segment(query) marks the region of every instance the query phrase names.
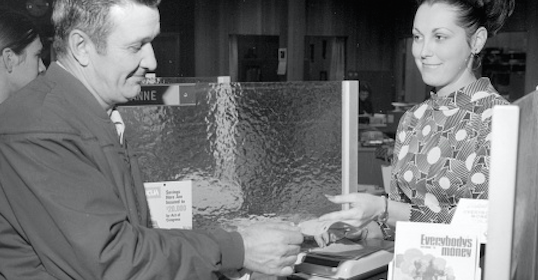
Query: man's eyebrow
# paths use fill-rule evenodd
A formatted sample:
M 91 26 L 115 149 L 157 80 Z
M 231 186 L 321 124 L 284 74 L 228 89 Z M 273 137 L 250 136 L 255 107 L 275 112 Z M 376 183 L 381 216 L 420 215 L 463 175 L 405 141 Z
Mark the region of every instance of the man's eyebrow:
M 153 41 L 160 33 L 160 32 L 158 33 L 154 36 L 145 37 L 140 39 L 139 42 L 143 42 L 145 43 Z

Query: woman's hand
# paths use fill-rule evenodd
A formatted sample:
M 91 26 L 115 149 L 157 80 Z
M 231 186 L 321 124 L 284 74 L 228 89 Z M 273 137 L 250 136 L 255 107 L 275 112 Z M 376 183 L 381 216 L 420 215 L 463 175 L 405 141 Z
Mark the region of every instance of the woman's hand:
M 317 223 L 322 224 L 326 224 L 323 222 L 330 222 L 341 221 L 356 229 L 353 231 L 347 231 L 345 238 L 356 240 L 370 238 L 382 238 L 378 224 L 372 221 L 385 210 L 384 198 L 366 193 L 351 193 L 351 194 L 332 196 L 325 195 L 331 202 L 339 204 L 350 203 L 350 209 L 337 211 L 323 215 L 317 219 Z M 318 246 L 322 247 L 335 241 L 331 231 L 326 229 L 320 232 L 316 232 L 316 234 L 312 234 Z
M 356 227 L 360 227 L 370 222 L 382 214 L 385 209 L 383 197 L 377 196 L 367 193 L 350 193 L 350 194 L 331 196 L 325 195 L 331 202 L 339 204 L 350 203 L 350 209 L 337 211 L 323 215 L 318 219 L 321 221 L 345 221 Z

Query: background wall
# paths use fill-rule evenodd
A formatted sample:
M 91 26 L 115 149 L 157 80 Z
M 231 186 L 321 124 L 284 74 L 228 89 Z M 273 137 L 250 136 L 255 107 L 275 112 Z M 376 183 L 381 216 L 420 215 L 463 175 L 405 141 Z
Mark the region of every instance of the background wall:
M 267 35 L 279 37 L 279 47 L 288 49 L 288 62 L 286 75 L 280 76 L 280 80 L 295 81 L 304 79 L 305 36 L 337 36 L 346 38 L 346 50 L 345 73 L 349 78 L 362 80 L 373 79 L 372 84 L 378 95 L 374 97 L 374 105 L 381 110 L 391 109 L 390 102 L 402 99 L 409 83 L 420 85 L 421 80 L 413 79 L 406 85 L 404 81 L 406 73 L 406 43 L 401 41 L 409 37 L 415 8 L 415 0 L 403 0 L 387 2 L 366 0 L 224 0 L 218 1 L 204 0 L 163 0 L 160 7 L 161 15 L 161 28 L 168 38 L 167 42 L 179 42 L 175 49 L 166 48 L 172 53 L 165 57 L 160 57 L 160 64 L 176 76 L 230 76 L 230 58 L 229 39 L 230 35 Z M 525 32 L 528 52 L 525 75 L 525 93 L 530 92 L 538 83 L 538 2 L 534 0 L 517 0 L 515 12 L 501 32 Z M 49 12 L 42 16 L 34 18 L 48 37 L 52 34 Z M 25 0 L 0 0 L 0 4 L 8 5 L 25 12 Z M 53 0 L 44 0 L 51 4 Z

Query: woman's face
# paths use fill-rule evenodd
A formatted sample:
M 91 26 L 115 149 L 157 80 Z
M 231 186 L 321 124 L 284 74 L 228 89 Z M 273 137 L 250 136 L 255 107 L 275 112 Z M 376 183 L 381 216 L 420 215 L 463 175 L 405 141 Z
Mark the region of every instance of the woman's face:
M 360 100 L 364 101 L 365 100 L 369 97 L 369 92 L 367 91 L 361 91 L 360 90 L 359 95 Z
M 37 37 L 32 43 L 28 45 L 20 55 L 16 55 L 18 60 L 14 63 L 12 71 L 10 74 L 10 87 L 7 91 L 8 96 L 9 95 L 17 91 L 26 85 L 31 81 L 37 77 L 41 72 L 45 71 L 45 66 L 42 60 L 41 55 L 42 50 L 43 46 L 39 37 Z M 0 102 L 4 101 L 2 99 Z
M 422 4 L 418 9 L 416 13 L 413 28 L 413 36 L 412 53 L 423 80 L 426 84 L 437 88 L 437 93 L 445 92 L 449 93 L 467 85 L 475 79 L 470 66 L 471 49 L 467 40 L 465 29 L 459 26 L 456 21 L 457 17 L 457 13 L 455 9 L 447 4 L 439 3 L 431 4 Z

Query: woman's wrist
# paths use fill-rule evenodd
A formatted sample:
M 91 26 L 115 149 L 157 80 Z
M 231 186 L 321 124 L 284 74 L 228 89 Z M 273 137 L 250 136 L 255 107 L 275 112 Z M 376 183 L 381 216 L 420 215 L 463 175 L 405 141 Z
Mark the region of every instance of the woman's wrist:
M 387 223 L 389 213 L 388 212 L 388 202 L 389 204 L 388 197 L 385 195 L 383 195 L 379 197 L 380 199 L 378 214 L 376 220 L 379 222 Z
M 382 196 L 383 205 L 382 209 L 382 213 L 377 217 L 377 224 L 378 224 L 383 236 L 383 239 L 388 240 L 392 240 L 393 238 L 393 231 L 391 227 L 387 224 L 389 214 L 388 210 L 389 202 L 388 196 Z

